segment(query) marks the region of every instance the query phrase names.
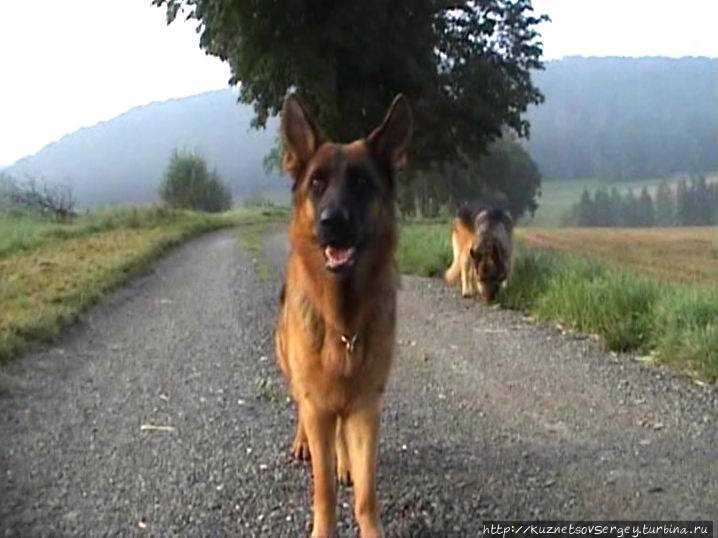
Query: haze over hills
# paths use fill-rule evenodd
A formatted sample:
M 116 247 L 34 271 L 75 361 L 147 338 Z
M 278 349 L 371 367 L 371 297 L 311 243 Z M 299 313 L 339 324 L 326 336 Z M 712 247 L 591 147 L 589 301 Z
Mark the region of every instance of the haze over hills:
M 525 144 L 546 179 L 601 177 L 614 180 L 669 176 L 679 173 L 718 170 L 718 59 L 698 58 L 569 58 L 547 62 L 545 71 L 536 73 L 536 82 L 546 96 L 545 104 L 530 109 L 531 139 Z M 267 130 L 250 130 L 252 108 L 238 103 L 229 89 L 137 107 L 111 120 L 71 133 L 9 167 L 6 171 L 19 178 L 29 175 L 72 185 L 81 205 L 156 200 L 159 181 L 173 148 L 178 146 L 198 150 L 231 186 L 236 195 L 270 191 L 287 192 L 285 180 L 266 176 L 261 161 L 274 143 L 277 121 L 270 121 Z
M 604 178 L 610 180 L 622 180 L 669 176 L 681 173 L 700 173 L 718 170 L 718 59 L 694 57 L 677 58 L 655 57 L 627 58 L 612 57 L 600 58 L 571 57 L 547 63 L 544 71 L 535 74 L 535 82 L 545 95 L 545 103 L 529 110 L 528 118 L 531 123 L 531 137 L 525 145 L 546 178 L 561 179 L 586 178 Z
M 276 121 L 270 121 L 266 130 L 249 129 L 253 112 L 250 106 L 238 104 L 233 91 L 226 89 L 137 107 L 111 120 L 78 130 L 46 146 L 34 155 L 20 160 L 5 171 L 17 178 L 26 176 L 43 177 L 49 182 L 62 182 L 72 186 L 81 205 L 120 202 L 137 202 L 157 199 L 159 181 L 174 147 L 183 147 L 200 152 L 231 186 L 236 194 L 284 189 L 287 185 L 277 178 L 267 177 L 262 166 L 262 159 L 272 145 L 276 134 Z

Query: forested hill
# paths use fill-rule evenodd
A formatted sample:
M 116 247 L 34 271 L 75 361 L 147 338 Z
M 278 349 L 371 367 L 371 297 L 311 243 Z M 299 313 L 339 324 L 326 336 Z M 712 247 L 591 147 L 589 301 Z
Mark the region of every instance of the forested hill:
M 133 109 L 111 120 L 74 132 L 47 146 L 34 155 L 18 161 L 6 171 L 21 180 L 25 176 L 43 177 L 49 182 L 63 182 L 71 185 L 80 203 L 86 205 L 101 203 L 146 201 L 158 198 L 158 184 L 174 147 L 182 147 L 200 152 L 207 160 L 210 167 L 215 167 L 236 194 L 258 191 L 283 190 L 288 186 L 280 179 L 267 177 L 262 166 L 263 157 L 272 146 L 276 133 L 276 121 L 271 122 L 266 130 L 249 129 L 253 111 L 251 107 L 239 103 L 231 90 L 220 90 L 179 99 L 153 103 Z
M 546 70 L 535 74 L 537 83 L 547 97 L 544 104 L 529 111 L 532 136 L 526 144 L 531 156 L 536 160 L 545 178 L 603 177 L 621 180 L 718 169 L 718 59 L 694 58 L 569 58 L 546 63 Z M 12 166 L 6 171 L 20 179 L 28 175 L 71 184 L 81 204 L 156 200 L 159 181 L 174 146 L 198 150 L 231 186 L 235 194 L 262 191 L 286 191 L 287 182 L 266 176 L 260 163 L 273 144 L 277 120 L 272 120 L 266 130 L 250 130 L 252 108 L 237 103 L 235 95 L 228 89 L 138 107 L 109 121 L 71 133 Z
M 530 110 L 531 136 L 526 146 L 546 179 L 598 177 L 620 179 L 666 176 L 688 172 L 704 172 L 718 169 L 718 59 L 688 57 L 676 59 L 661 57 L 621 58 L 617 57 L 597 58 L 570 57 L 546 63 L 546 70 L 535 74 L 536 83 L 546 97 L 545 103 Z

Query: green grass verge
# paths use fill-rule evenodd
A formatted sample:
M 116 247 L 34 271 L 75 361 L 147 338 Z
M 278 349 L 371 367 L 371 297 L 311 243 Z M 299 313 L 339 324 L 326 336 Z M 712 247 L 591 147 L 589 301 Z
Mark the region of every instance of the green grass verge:
M 80 221 L 69 225 L 60 225 L 29 216 L 19 217 L 24 220 L 15 230 L 25 229 L 25 234 L 18 234 L 12 243 L 8 241 L 0 260 L 0 362 L 16 356 L 33 340 L 47 341 L 55 337 L 63 326 L 76 319 L 79 313 L 134 275 L 141 271 L 168 249 L 199 233 L 224 227 L 244 224 L 249 226 L 282 219 L 286 212 L 280 210 L 244 209 L 217 215 L 153 207 L 106 209 L 83 217 Z
M 609 349 L 621 351 L 633 350 L 655 356 L 657 360 L 668 363 L 689 374 L 713 381 L 718 380 L 718 287 L 699 283 L 668 282 L 630 272 L 590 259 L 564 253 L 523 247 L 520 243 L 516 248 L 513 273 L 509 285 L 499 298 L 502 306 L 523 311 L 537 319 L 559 323 L 582 332 L 600 335 Z M 438 276 L 450 262 L 447 225 L 429 224 L 413 224 L 403 227 L 398 252 L 398 261 L 402 272 L 427 276 Z
M 400 230 L 400 238 L 397 250 L 397 256 L 402 272 L 406 272 L 426 276 L 441 276 L 451 261 L 452 254 L 449 239 L 450 228 L 445 218 L 442 223 L 422 222 L 405 223 Z
M 145 229 L 177 222 L 197 221 L 201 213 L 168 209 L 161 206 L 146 206 L 114 205 L 86 211 L 69 223 L 59 223 L 46 216 L 32 212 L 0 210 L 0 258 L 24 251 L 30 250 L 52 241 L 81 237 L 117 229 Z M 216 222 L 225 222 L 229 225 L 233 224 L 271 221 L 286 215 L 286 210 L 276 207 L 254 207 L 243 207 L 243 208 L 217 215 L 205 215 L 206 219 Z
M 251 260 L 255 268 L 256 273 L 261 281 L 267 281 L 270 276 L 270 269 L 269 264 L 263 253 L 261 248 L 262 244 L 262 237 L 266 231 L 269 224 L 268 222 L 251 223 L 239 228 L 239 237 L 242 245 L 252 256 Z

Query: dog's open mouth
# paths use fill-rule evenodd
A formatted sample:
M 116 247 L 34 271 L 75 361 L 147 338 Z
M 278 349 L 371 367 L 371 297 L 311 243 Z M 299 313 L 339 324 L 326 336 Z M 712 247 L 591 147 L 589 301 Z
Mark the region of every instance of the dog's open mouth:
M 352 246 L 341 246 L 327 245 L 324 249 L 325 265 L 328 270 L 336 272 L 350 268 L 354 265 L 356 257 L 356 248 Z

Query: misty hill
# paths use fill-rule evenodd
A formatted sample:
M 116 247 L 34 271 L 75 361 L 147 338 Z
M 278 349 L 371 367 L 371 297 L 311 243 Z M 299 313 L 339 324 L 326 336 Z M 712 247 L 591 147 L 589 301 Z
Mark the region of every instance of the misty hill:
M 668 176 L 678 173 L 715 171 L 718 167 L 718 59 L 649 57 L 637 58 L 593 58 L 571 57 L 546 63 L 545 71 L 536 73 L 534 81 L 546 96 L 545 104 L 530 109 L 531 137 L 526 146 L 545 178 L 587 178 L 598 177 L 618 180 Z
M 54 182 L 62 182 L 73 186 L 80 205 L 156 200 L 159 181 L 173 149 L 178 146 L 199 151 L 207 160 L 210 167 L 215 167 L 236 194 L 283 189 L 286 185 L 279 179 L 266 177 L 262 164 L 263 157 L 272 146 L 276 132 L 276 122 L 269 122 L 267 130 L 251 130 L 249 126 L 254 113 L 251 107 L 239 104 L 231 90 L 221 90 L 184 98 L 154 103 L 133 109 L 111 120 L 74 132 L 47 146 L 34 155 L 20 160 L 5 171 L 20 179 L 27 174 Z
M 669 176 L 678 173 L 718 170 L 718 59 L 694 58 L 570 58 L 548 62 L 545 71 L 536 73 L 536 82 L 547 97 L 544 104 L 529 111 L 532 138 L 525 144 L 546 178 L 589 178 L 628 179 Z M 73 185 L 80 204 L 156 200 L 158 183 L 173 148 L 179 146 L 198 150 L 231 186 L 234 194 L 288 190 L 285 180 L 266 177 L 261 162 L 275 140 L 276 120 L 270 121 L 268 129 L 257 131 L 249 128 L 253 112 L 250 106 L 238 104 L 232 90 L 223 90 L 137 107 L 111 120 L 69 134 L 9 168 L 7 172 L 19 178 L 27 174 Z

